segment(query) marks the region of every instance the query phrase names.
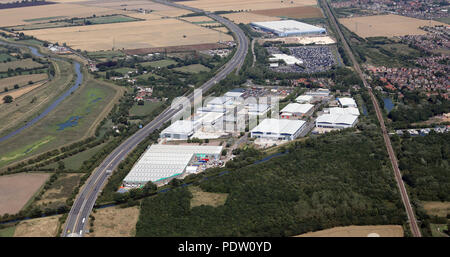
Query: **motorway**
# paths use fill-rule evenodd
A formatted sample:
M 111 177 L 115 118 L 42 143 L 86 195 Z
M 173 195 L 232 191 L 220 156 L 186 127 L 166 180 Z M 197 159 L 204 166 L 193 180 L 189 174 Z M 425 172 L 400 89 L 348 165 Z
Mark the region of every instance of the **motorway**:
M 128 154 L 132 152 L 137 145 L 156 129 L 160 128 L 163 124 L 167 122 L 181 110 L 181 106 L 177 109 L 171 108 L 166 109 L 153 120 L 127 139 L 111 152 L 100 165 L 92 173 L 80 191 L 76 198 L 68 216 L 65 227 L 61 236 L 83 236 L 86 224 L 88 222 L 89 216 L 95 204 L 97 198 L 112 172 L 114 171 L 121 161 L 125 159 Z M 225 25 L 234 34 L 237 45 L 237 49 L 234 55 L 215 76 L 206 82 L 200 88 L 204 93 L 236 69 L 239 70 L 243 63 L 247 54 L 249 42 L 243 31 L 237 25 L 222 17 L 206 11 L 205 15 Z M 203 10 L 184 6 L 179 4 L 157 0 L 153 1 L 156 2 L 196 12 L 204 12 Z M 186 97 L 192 102 L 194 98 L 194 92 Z
M 337 24 L 336 18 L 332 13 L 329 6 L 327 0 L 322 0 L 322 5 L 336 30 L 343 44 L 345 50 L 348 54 L 353 64 L 355 70 L 358 74 L 363 82 L 364 86 L 368 89 L 372 102 L 376 112 L 376 115 L 381 127 L 384 140 L 394 173 L 400 193 L 402 201 L 406 211 L 411 231 L 414 237 L 421 237 L 421 233 L 416 220 L 415 215 L 413 210 L 404 184 L 402 178 L 400 171 L 398 167 L 398 161 L 394 151 L 387 131 L 385 126 L 384 119 L 377 100 L 372 91 L 372 89 L 366 80 L 361 70 L 359 65 L 354 56 L 342 32 Z

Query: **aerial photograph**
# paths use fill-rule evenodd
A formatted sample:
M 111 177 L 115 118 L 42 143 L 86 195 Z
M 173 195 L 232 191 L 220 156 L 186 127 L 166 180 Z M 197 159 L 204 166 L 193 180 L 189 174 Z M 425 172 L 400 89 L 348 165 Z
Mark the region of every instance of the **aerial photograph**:
M 271 254 L 284 241 L 297 246 L 312 237 L 378 237 L 450 237 L 450 28 L 449 1 L 443 0 L 0 0 L 0 243 L 15 237 L 67 238 L 64 242 L 79 240 L 69 238 L 134 238 L 142 243 L 165 238 L 167 247 L 174 253 L 221 254 L 234 252 Z

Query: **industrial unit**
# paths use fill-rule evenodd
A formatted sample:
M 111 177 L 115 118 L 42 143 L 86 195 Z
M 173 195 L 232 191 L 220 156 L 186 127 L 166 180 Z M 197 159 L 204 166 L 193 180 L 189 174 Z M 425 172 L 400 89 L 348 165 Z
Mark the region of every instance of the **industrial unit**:
M 317 117 L 315 124 L 316 122 L 316 127 L 323 128 L 329 128 L 340 129 L 354 127 L 358 120 L 358 116 L 350 114 L 324 114 Z
M 287 140 L 289 141 L 297 138 L 306 127 L 306 122 L 301 120 L 272 119 L 265 119 L 251 130 L 251 137 L 256 138 L 260 138 L 276 140 Z
M 340 106 L 344 108 L 347 107 L 357 107 L 357 105 L 354 99 L 352 98 L 347 97 L 344 97 L 336 99 L 338 100 Z
M 181 175 L 185 172 L 193 173 L 193 169 L 192 166 L 198 166 L 211 160 L 219 160 L 222 149 L 222 146 L 203 146 L 181 145 L 151 145 L 139 159 L 125 178 L 122 184 L 126 187 L 138 187 L 144 185 L 148 182 L 151 181 L 157 184 L 164 184 L 168 182 L 172 179 Z M 187 172 L 186 170 L 188 166 L 190 167 Z
M 308 103 L 312 103 L 314 98 L 314 96 L 308 95 L 301 95 L 299 96 L 294 100 L 298 103 L 303 104 Z
M 325 109 L 324 112 L 326 113 L 338 115 L 339 114 L 348 114 L 358 116 L 360 115 L 359 109 L 355 107 L 349 107 L 345 108 L 333 107 L 334 108 Z
M 285 119 L 296 118 L 300 118 L 305 116 L 309 116 L 313 113 L 314 109 L 314 105 L 310 104 L 309 104 L 290 103 L 285 107 L 281 110 L 281 118 Z
M 251 25 L 259 29 L 264 31 L 273 33 L 280 37 L 295 36 L 307 35 L 316 34 L 326 34 L 326 29 L 305 23 L 292 20 L 282 20 L 280 21 L 254 22 L 251 23 Z
M 191 120 L 177 120 L 177 121 L 173 123 L 168 127 L 161 132 L 160 137 L 160 138 L 165 139 L 187 140 L 188 138 L 194 134 L 195 126 L 194 127 L 194 122 Z

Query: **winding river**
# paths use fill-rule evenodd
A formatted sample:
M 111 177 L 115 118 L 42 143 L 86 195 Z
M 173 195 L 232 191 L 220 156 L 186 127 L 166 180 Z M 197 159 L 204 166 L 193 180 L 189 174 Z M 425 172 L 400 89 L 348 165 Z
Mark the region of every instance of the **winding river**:
M 76 75 L 76 79 L 74 85 L 72 86 L 60 96 L 48 107 L 41 113 L 23 126 L 8 134 L 0 138 L 0 143 L 18 134 L 25 129 L 33 125 L 46 116 L 53 110 L 66 98 L 78 88 L 81 84 L 83 79 L 83 75 L 81 71 L 81 66 L 79 62 L 74 61 L 74 66 Z M 39 52 L 37 48 L 31 46 L 27 46 L 30 50 L 33 56 L 42 57 L 44 56 Z M 0 45 L 8 45 L 16 47 L 23 47 L 26 45 L 22 45 L 7 43 L 0 40 Z M 55 60 L 58 58 L 51 58 Z

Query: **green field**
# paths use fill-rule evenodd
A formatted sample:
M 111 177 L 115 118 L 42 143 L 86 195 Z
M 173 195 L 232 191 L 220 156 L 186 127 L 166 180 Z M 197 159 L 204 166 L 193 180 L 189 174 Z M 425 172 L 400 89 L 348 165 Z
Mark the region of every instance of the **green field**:
M 448 237 L 448 235 L 443 232 L 443 231 L 447 229 L 447 225 L 445 224 L 430 224 L 431 229 L 433 238 L 434 237 Z
M 97 51 L 95 52 L 88 52 L 87 54 L 90 58 L 97 59 L 111 59 L 117 57 L 124 57 L 125 55 L 125 54 L 119 51 Z
M 70 197 L 73 191 L 78 185 L 82 176 L 85 175 L 82 173 L 62 173 L 58 177 L 45 192 L 41 195 L 40 200 L 33 202 L 33 206 L 38 206 L 42 209 L 49 208 L 57 208 L 62 205 L 66 205 L 65 204 L 66 199 Z
M 157 67 L 166 67 L 173 64 L 177 64 L 177 62 L 173 60 L 169 59 L 163 59 L 165 60 L 161 60 L 149 62 L 144 62 L 140 64 L 144 67 L 146 66 Z
M 81 139 L 90 131 L 92 134 L 95 127 L 95 122 L 105 107 L 113 98 L 115 94 L 115 90 L 109 86 L 104 85 L 92 80 L 90 80 L 77 90 L 69 97 L 63 101 L 60 105 L 47 116 L 31 127 L 24 130 L 17 135 L 7 140 L 0 143 L 0 156 L 5 156 L 0 165 L 4 165 L 11 162 L 20 160 L 29 156 L 47 151 Z M 53 139 L 43 144 L 42 139 L 48 137 Z M 31 151 L 27 151 L 30 145 L 33 146 Z
M 131 17 L 123 15 L 110 15 L 112 16 L 107 16 L 91 18 L 86 18 L 86 21 L 89 21 L 93 23 L 91 24 L 99 24 L 116 23 L 123 22 L 138 21 L 138 19 Z
M 193 73 L 206 72 L 210 71 L 210 69 L 201 64 L 194 64 L 190 65 L 181 67 L 174 68 L 174 70 L 179 71 L 185 73 Z
M 49 17 L 43 17 L 39 18 L 29 19 L 23 20 L 26 22 L 31 22 L 40 21 L 49 20 L 60 19 L 68 17 L 66 16 L 53 16 Z
M 450 17 L 441 17 L 443 18 L 434 19 L 437 21 L 444 22 L 442 23 L 450 24 Z
M 144 105 L 139 105 L 136 103 L 130 110 L 130 116 L 145 116 L 150 114 L 163 103 L 159 102 L 154 102 L 144 101 Z
M 0 53 L 0 62 L 11 61 L 17 60 L 17 58 L 8 54 L 4 53 Z M 8 60 L 9 59 L 11 60 Z
M 136 69 L 125 67 L 120 68 L 114 69 L 115 72 L 118 72 L 122 74 L 122 75 L 126 75 L 129 71 L 135 71 Z
M 13 237 L 15 230 L 16 227 L 15 226 L 12 226 L 8 227 L 0 229 L 0 237 Z

